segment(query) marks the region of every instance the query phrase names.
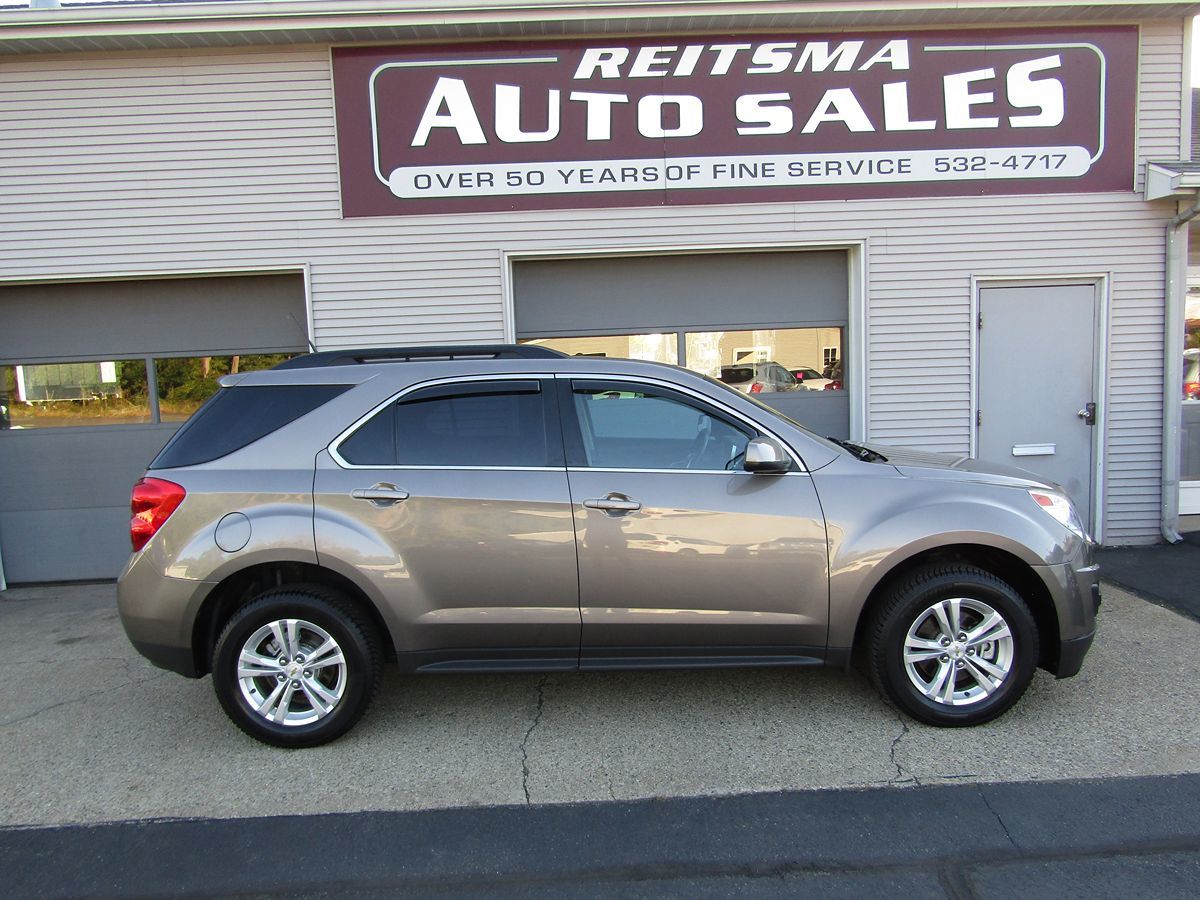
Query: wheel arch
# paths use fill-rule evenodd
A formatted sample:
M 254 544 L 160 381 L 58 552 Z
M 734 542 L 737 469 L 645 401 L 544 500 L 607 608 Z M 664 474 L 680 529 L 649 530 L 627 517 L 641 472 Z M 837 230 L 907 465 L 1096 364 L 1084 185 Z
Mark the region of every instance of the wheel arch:
M 1052 670 L 1057 666 L 1060 643 L 1059 623 L 1052 595 L 1042 579 L 1028 562 L 1007 550 L 982 544 L 958 543 L 919 551 L 897 562 L 875 583 L 861 609 L 855 629 L 852 647 L 853 652 L 860 652 L 872 613 L 883 603 L 893 587 L 914 571 L 925 566 L 947 563 L 968 564 L 984 570 L 1009 584 L 1027 602 L 1039 633 L 1039 667 Z
M 376 605 L 358 585 L 348 577 L 330 569 L 313 563 L 290 561 L 271 561 L 250 566 L 228 575 L 209 592 L 200 607 L 194 623 L 191 643 L 197 678 L 209 673 L 213 651 L 223 626 L 236 611 L 267 590 L 288 585 L 319 585 L 337 590 L 365 614 L 377 631 L 386 661 L 395 661 L 395 650 L 390 630 Z

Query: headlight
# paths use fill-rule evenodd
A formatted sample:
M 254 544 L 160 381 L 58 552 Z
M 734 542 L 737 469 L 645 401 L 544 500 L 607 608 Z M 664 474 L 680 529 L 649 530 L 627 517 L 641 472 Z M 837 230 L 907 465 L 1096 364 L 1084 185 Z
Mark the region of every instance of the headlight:
M 1039 507 L 1070 531 L 1082 539 L 1089 540 L 1079 517 L 1069 499 L 1063 495 L 1046 491 L 1036 490 L 1028 490 L 1029 494 Z

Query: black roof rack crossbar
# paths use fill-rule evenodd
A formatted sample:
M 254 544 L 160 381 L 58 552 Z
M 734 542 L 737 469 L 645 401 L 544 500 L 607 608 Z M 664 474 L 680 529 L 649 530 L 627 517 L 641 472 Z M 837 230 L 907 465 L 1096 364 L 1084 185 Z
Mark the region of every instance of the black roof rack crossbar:
M 276 365 L 275 369 L 294 369 L 385 362 L 398 362 L 418 360 L 481 359 L 518 359 L 565 358 L 565 354 L 547 347 L 527 344 L 473 344 L 469 345 L 447 345 L 412 347 L 371 348 L 316 352 L 295 357 Z

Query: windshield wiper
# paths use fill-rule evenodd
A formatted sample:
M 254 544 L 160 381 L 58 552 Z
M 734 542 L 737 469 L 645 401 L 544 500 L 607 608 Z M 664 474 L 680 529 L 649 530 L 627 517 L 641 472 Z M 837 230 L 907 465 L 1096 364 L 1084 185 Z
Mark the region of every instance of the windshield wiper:
M 863 446 L 831 436 L 827 436 L 827 439 L 848 451 L 858 459 L 862 461 L 873 462 L 886 462 L 887 458 L 882 454 Z

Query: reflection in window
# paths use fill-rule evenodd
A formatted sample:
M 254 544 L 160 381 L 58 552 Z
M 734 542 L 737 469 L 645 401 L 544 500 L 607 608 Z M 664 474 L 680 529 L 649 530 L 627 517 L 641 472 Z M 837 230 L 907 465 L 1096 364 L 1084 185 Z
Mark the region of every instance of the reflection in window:
M 677 336 L 673 333 L 646 334 L 609 336 L 551 338 L 524 340 L 520 342 L 549 347 L 572 356 L 607 357 L 661 362 L 672 364 L 678 364 Z
M 587 462 L 590 467 L 633 469 L 682 469 L 708 471 L 731 469 L 744 452 L 750 435 L 743 429 L 671 396 L 632 390 L 627 383 L 614 382 L 609 386 L 575 388 L 574 396 Z
M 1185 328 L 1181 395 L 1182 403 L 1180 455 L 1180 478 L 1184 481 L 1200 481 L 1200 285 L 1189 287 L 1185 308 Z
M 218 389 L 217 379 L 224 375 L 266 369 L 290 358 L 296 354 L 266 354 L 177 358 L 162 358 L 154 360 L 161 422 L 177 422 L 185 420 Z
M 74 426 L 140 424 L 152 421 L 147 388 L 147 371 L 144 359 L 7 366 L 0 367 L 0 429 L 19 429 Z
M 844 387 L 842 329 L 837 327 L 771 329 L 713 332 L 694 332 L 686 334 L 686 367 L 718 379 L 744 392 L 757 394 L 784 391 L 840 390 Z

